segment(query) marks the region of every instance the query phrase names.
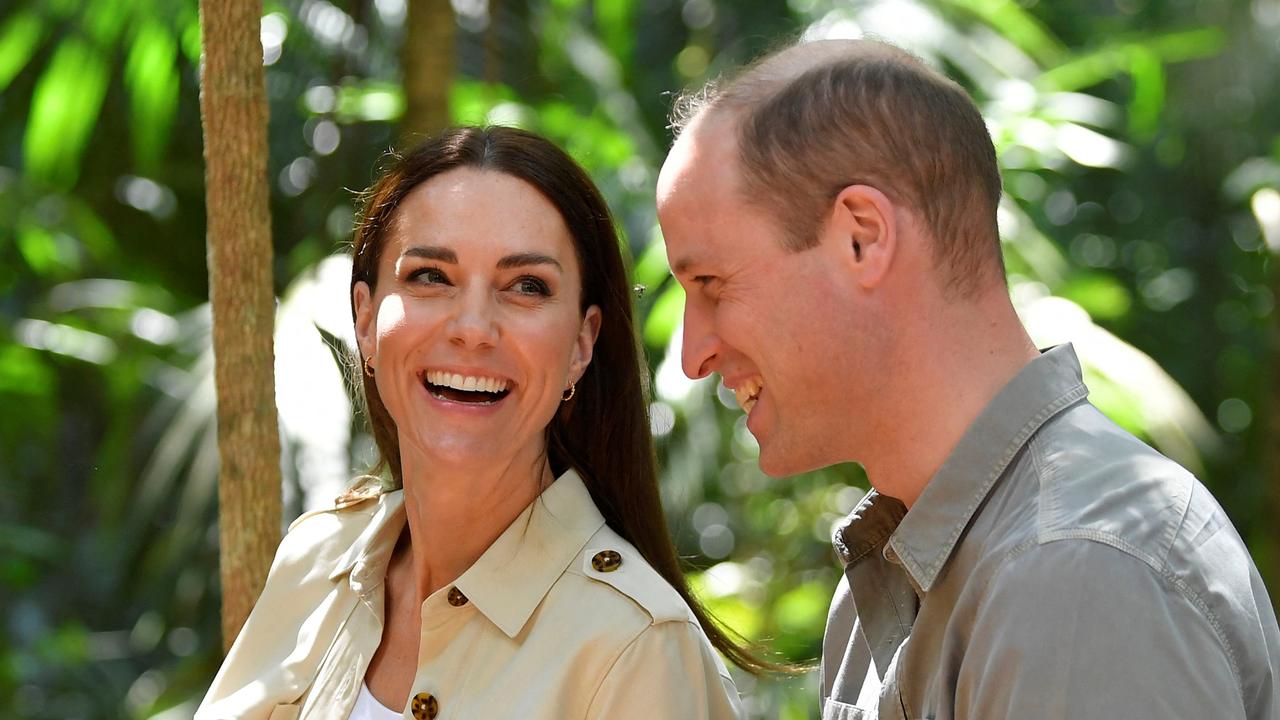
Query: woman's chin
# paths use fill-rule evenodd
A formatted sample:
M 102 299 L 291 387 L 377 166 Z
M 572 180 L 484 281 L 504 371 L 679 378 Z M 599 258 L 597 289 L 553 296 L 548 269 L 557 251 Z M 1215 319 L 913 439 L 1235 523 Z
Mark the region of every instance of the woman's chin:
M 450 435 L 437 433 L 429 437 L 418 437 L 412 443 L 411 453 L 420 459 L 420 466 L 426 474 L 448 469 L 481 471 L 488 468 L 501 468 L 510 467 L 520 454 L 524 454 L 521 449 L 493 435 L 478 437 L 467 434 Z M 402 465 L 407 458 L 407 448 L 402 437 L 401 445 Z

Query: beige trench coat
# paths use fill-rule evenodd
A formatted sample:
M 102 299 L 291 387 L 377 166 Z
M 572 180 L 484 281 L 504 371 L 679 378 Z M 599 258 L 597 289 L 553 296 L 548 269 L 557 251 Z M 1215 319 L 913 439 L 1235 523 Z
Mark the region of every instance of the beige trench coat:
M 642 718 L 718 719 L 740 717 L 740 700 L 727 670 L 682 599 L 630 545 L 606 525 L 580 478 L 572 470 L 555 481 L 455 583 L 429 596 L 423 604 L 418 668 L 403 717 L 439 720 Z M 196 719 L 347 720 L 382 634 L 384 577 L 391 553 L 406 520 L 401 490 L 341 508 L 311 513 L 295 522 L 278 550 L 265 589 L 196 714 Z

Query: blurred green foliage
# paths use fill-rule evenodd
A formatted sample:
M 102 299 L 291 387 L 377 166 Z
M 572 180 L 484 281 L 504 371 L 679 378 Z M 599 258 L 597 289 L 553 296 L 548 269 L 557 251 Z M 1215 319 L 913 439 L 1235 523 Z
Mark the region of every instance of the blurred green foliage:
M 1078 343 L 1095 401 L 1116 420 L 1199 472 L 1227 508 L 1275 587 L 1274 519 L 1263 456 L 1268 322 L 1273 311 L 1267 240 L 1280 243 L 1280 90 L 1272 80 L 1280 52 L 1280 0 L 1101 0 L 1084 7 L 1027 0 L 798 0 L 739 3 L 722 0 L 480 0 L 454 3 L 458 28 L 450 111 L 459 123 L 514 123 L 545 133 L 567 148 L 597 179 L 624 229 L 636 281 L 648 287 L 638 304 L 656 391 L 652 411 L 671 523 L 698 589 L 723 621 L 787 659 L 814 660 L 837 574 L 828 533 L 867 488 L 861 469 L 846 465 L 787 480 L 768 480 L 755 467 L 756 447 L 730 397 L 712 382 L 689 383 L 679 371 L 678 329 L 684 297 L 668 272 L 653 209 L 653 183 L 667 145 L 671 92 L 735 66 L 786 37 L 878 34 L 913 50 L 963 83 L 980 103 L 999 149 L 1007 189 L 1001 217 L 1012 291 L 1037 337 Z M 189 0 L 18 0 L 0 7 L 0 409 L 0 705 L 19 718 L 188 717 L 218 664 L 216 481 L 206 295 L 196 4 Z M 281 343 L 282 367 L 335 366 L 324 344 L 342 349 L 346 302 L 340 273 L 322 261 L 348 242 L 355 191 L 368 185 L 381 153 L 397 143 L 405 0 L 267 0 L 261 32 L 271 113 L 269 165 L 282 333 L 309 333 L 322 341 Z M 285 491 L 292 513 L 324 492 L 314 427 L 286 423 Z M 740 679 L 754 717 L 806 718 L 816 711 L 813 674 L 798 679 Z M 347 443 L 325 466 L 336 483 L 369 460 L 369 444 L 340 395 L 324 416 Z M 295 415 L 297 399 L 281 394 L 281 416 Z

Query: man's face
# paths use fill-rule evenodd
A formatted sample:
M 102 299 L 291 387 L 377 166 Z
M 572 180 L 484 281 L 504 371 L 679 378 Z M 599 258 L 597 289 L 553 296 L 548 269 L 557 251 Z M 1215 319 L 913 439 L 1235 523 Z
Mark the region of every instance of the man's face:
M 857 417 L 876 374 L 867 372 L 877 333 L 861 320 L 856 290 L 838 253 L 846 246 L 833 239 L 821 240 L 817 247 L 798 252 L 786 251 L 778 222 L 761 210 L 761 204 L 742 194 L 738 177 L 734 130 L 727 120 L 698 120 L 679 139 L 663 167 L 657 187 L 658 214 L 673 272 L 686 291 L 682 364 L 691 379 L 717 372 L 748 414 L 747 427 L 761 444 L 760 468 L 772 476 L 790 475 L 856 458 L 850 439 L 859 435 L 854 426 L 866 425 Z

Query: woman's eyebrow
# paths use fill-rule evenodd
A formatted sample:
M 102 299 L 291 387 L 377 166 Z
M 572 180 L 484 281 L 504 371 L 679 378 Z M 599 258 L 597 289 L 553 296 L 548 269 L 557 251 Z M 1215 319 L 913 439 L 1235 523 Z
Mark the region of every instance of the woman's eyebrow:
M 439 246 L 411 246 L 403 252 L 403 257 L 414 257 L 433 260 L 451 264 L 458 264 L 457 254 L 451 249 Z
M 508 255 L 500 259 L 495 266 L 499 269 L 508 269 L 532 265 L 551 265 L 563 272 L 562 264 L 554 258 L 544 254 L 533 252 L 524 252 Z

